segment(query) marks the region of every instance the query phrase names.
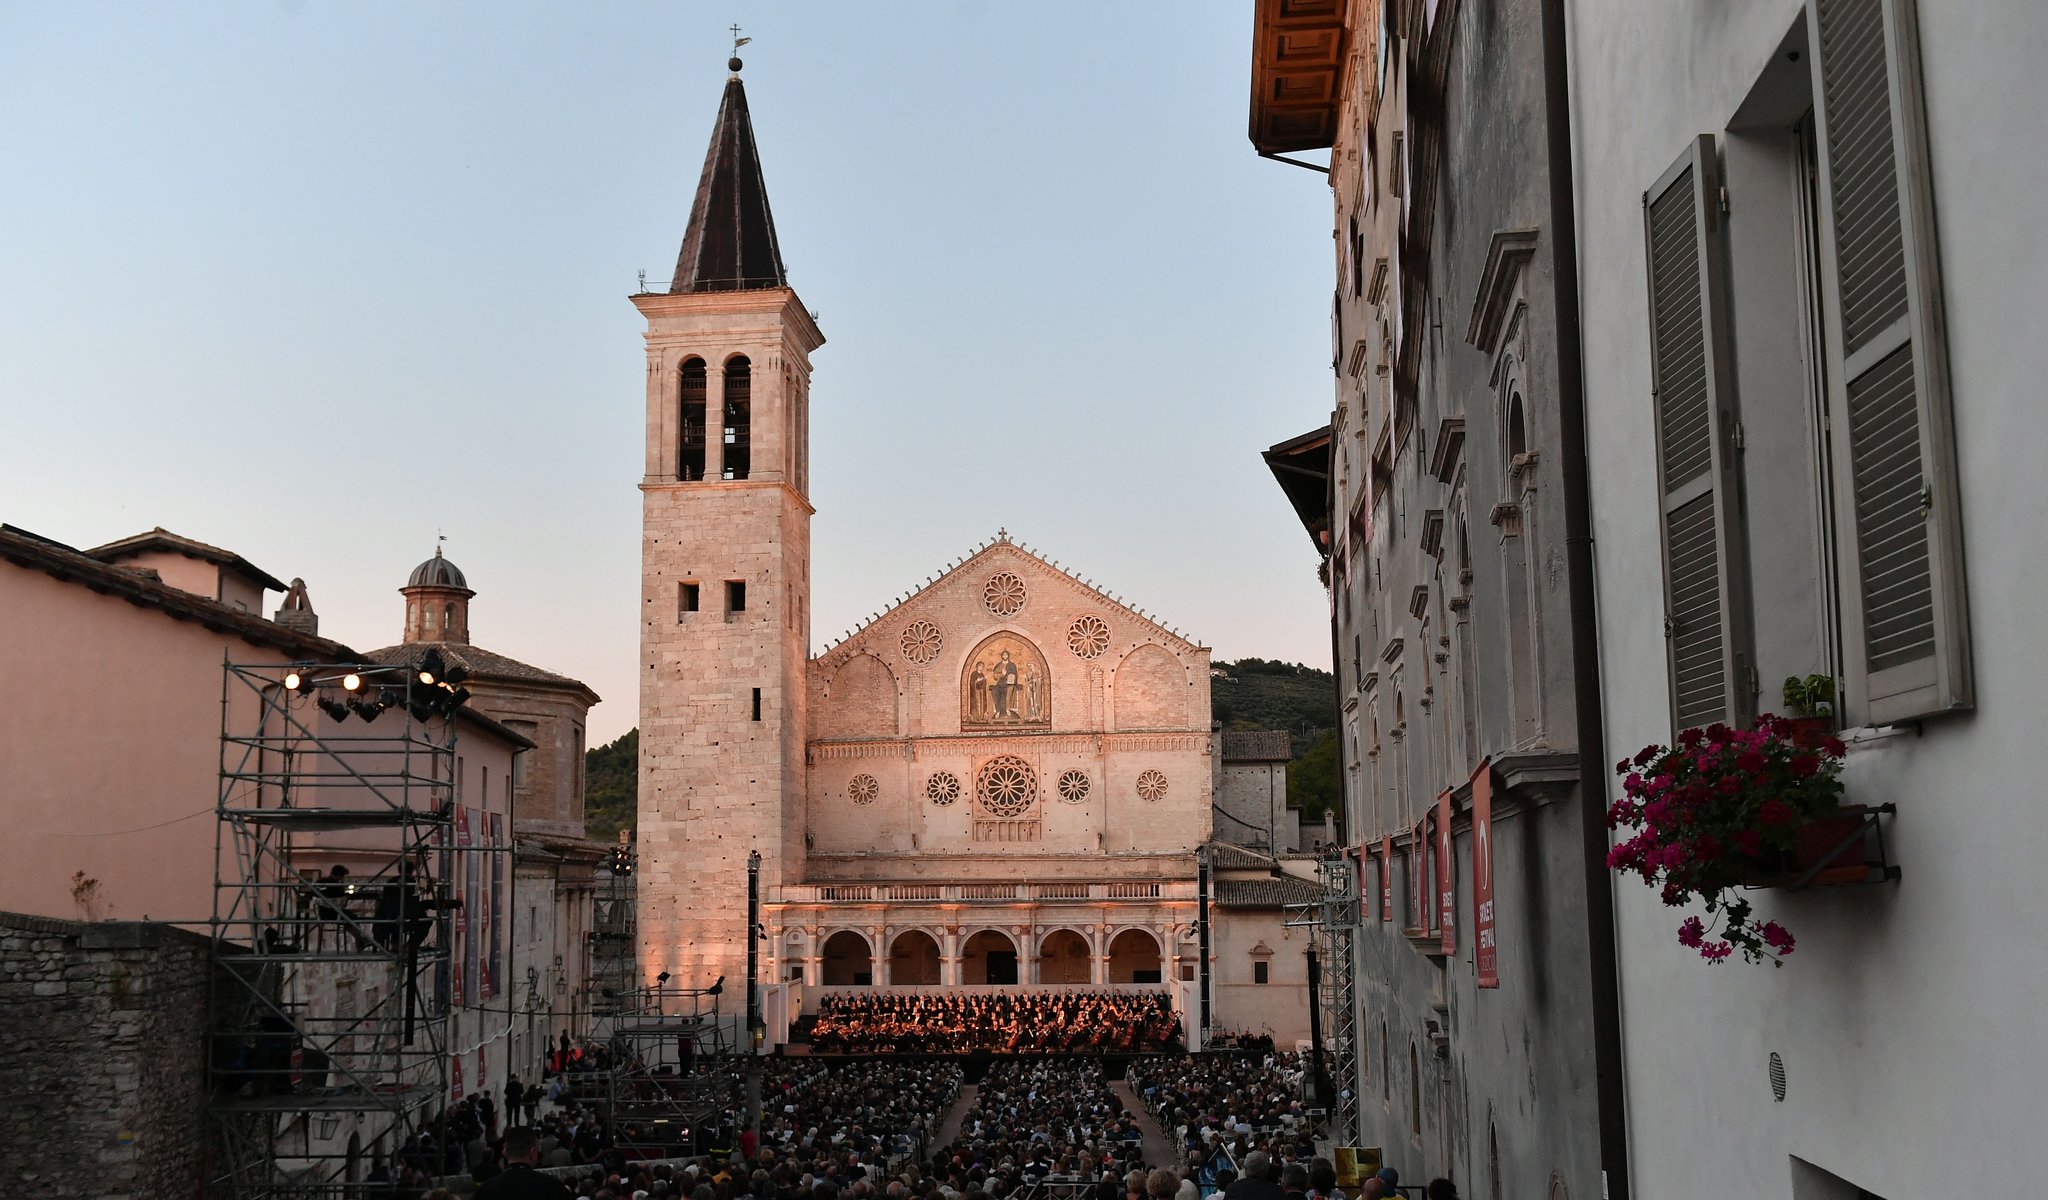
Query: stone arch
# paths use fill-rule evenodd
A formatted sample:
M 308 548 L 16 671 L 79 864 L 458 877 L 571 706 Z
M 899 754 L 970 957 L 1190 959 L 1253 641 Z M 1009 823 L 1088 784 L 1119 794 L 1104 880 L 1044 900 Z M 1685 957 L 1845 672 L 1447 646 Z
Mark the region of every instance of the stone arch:
M 1017 941 L 1008 932 L 994 928 L 983 928 L 969 935 L 961 944 L 961 982 L 965 984 L 1017 984 L 1019 980 Z
M 702 480 L 706 466 L 707 396 L 708 365 L 701 356 L 688 355 L 677 366 L 680 423 L 678 477 L 686 481 Z
M 1033 640 L 1018 630 L 1001 630 L 986 637 L 963 658 L 960 681 L 962 728 L 1049 727 L 1053 710 L 1052 679 L 1046 657 Z
M 1189 694 L 1186 668 L 1175 655 L 1155 642 L 1134 647 L 1117 665 L 1113 681 L 1115 729 L 1151 729 L 1188 727 Z
M 1119 932 L 1110 941 L 1108 948 L 1108 982 L 1115 984 L 1142 983 L 1159 983 L 1162 978 L 1162 949 L 1158 937 L 1150 930 L 1131 926 Z
M 852 656 L 834 672 L 827 685 L 824 700 L 815 718 L 817 737 L 839 737 L 895 736 L 899 732 L 898 687 L 894 672 L 876 655 L 864 652 Z
M 939 940 L 930 932 L 919 927 L 898 932 L 890 943 L 888 966 L 888 982 L 889 986 L 936 985 L 941 982 L 940 972 L 941 954 Z
M 866 936 L 854 930 L 842 929 L 825 938 L 821 951 L 820 979 L 823 986 L 873 986 L 873 965 L 872 948 Z
M 726 360 L 724 368 L 722 406 L 723 467 L 722 478 L 733 480 L 745 480 L 750 476 L 751 432 L 751 362 L 745 354 L 734 354 Z
M 1092 967 L 1093 952 L 1089 939 L 1083 934 L 1071 928 L 1061 928 L 1049 932 L 1040 939 L 1037 960 L 1038 982 L 1044 984 L 1087 984 L 1093 982 Z

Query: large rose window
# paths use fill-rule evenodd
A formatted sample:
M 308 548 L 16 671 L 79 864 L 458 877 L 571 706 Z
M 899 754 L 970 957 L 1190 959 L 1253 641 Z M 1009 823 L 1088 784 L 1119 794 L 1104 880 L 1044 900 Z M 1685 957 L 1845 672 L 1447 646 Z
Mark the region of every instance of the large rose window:
M 991 815 L 999 817 L 1015 817 L 1027 811 L 1035 797 L 1036 782 L 1034 773 L 1028 763 L 1016 756 L 1004 755 L 990 760 L 981 767 L 976 778 L 978 800 L 982 808 Z
M 1136 790 L 1140 797 L 1149 802 L 1156 802 L 1164 798 L 1167 793 L 1168 783 L 1166 776 L 1162 772 L 1155 770 L 1146 770 L 1139 775 L 1136 784 Z

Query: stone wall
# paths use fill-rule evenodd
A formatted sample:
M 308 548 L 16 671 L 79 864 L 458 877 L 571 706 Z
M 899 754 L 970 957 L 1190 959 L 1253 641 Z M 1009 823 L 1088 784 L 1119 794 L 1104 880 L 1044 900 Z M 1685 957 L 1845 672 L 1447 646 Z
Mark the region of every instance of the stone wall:
M 7 1036 L 0 1038 L 0 1071 L 14 1118 L 0 1123 L 0 1188 L 13 1195 L 114 1200 L 195 1195 L 201 1183 L 205 1085 L 204 1026 L 209 946 L 205 938 L 167 925 L 143 923 L 87 924 L 0 912 L 0 1009 Z

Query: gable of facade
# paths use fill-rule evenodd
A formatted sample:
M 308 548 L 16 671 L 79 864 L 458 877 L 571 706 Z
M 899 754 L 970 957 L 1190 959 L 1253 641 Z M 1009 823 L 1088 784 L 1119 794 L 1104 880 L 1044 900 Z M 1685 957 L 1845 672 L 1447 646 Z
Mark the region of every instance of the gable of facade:
M 857 856 L 871 869 L 877 856 L 941 854 L 970 858 L 994 852 L 1187 855 L 1208 836 L 1210 798 L 1209 652 L 1007 540 L 999 539 L 808 665 L 809 853 L 813 867 Z

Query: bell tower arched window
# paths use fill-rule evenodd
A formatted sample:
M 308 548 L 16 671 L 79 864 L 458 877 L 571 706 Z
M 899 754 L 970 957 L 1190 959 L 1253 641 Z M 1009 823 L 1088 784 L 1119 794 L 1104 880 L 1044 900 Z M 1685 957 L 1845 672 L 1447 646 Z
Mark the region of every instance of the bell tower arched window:
M 723 383 L 724 445 L 722 478 L 730 480 L 746 480 L 750 475 L 750 414 L 751 369 L 750 362 L 745 356 L 737 356 L 726 363 Z
M 706 463 L 706 431 L 707 371 L 705 361 L 692 356 L 683 363 L 680 370 L 680 460 L 678 464 L 678 477 L 684 481 L 703 480 Z

